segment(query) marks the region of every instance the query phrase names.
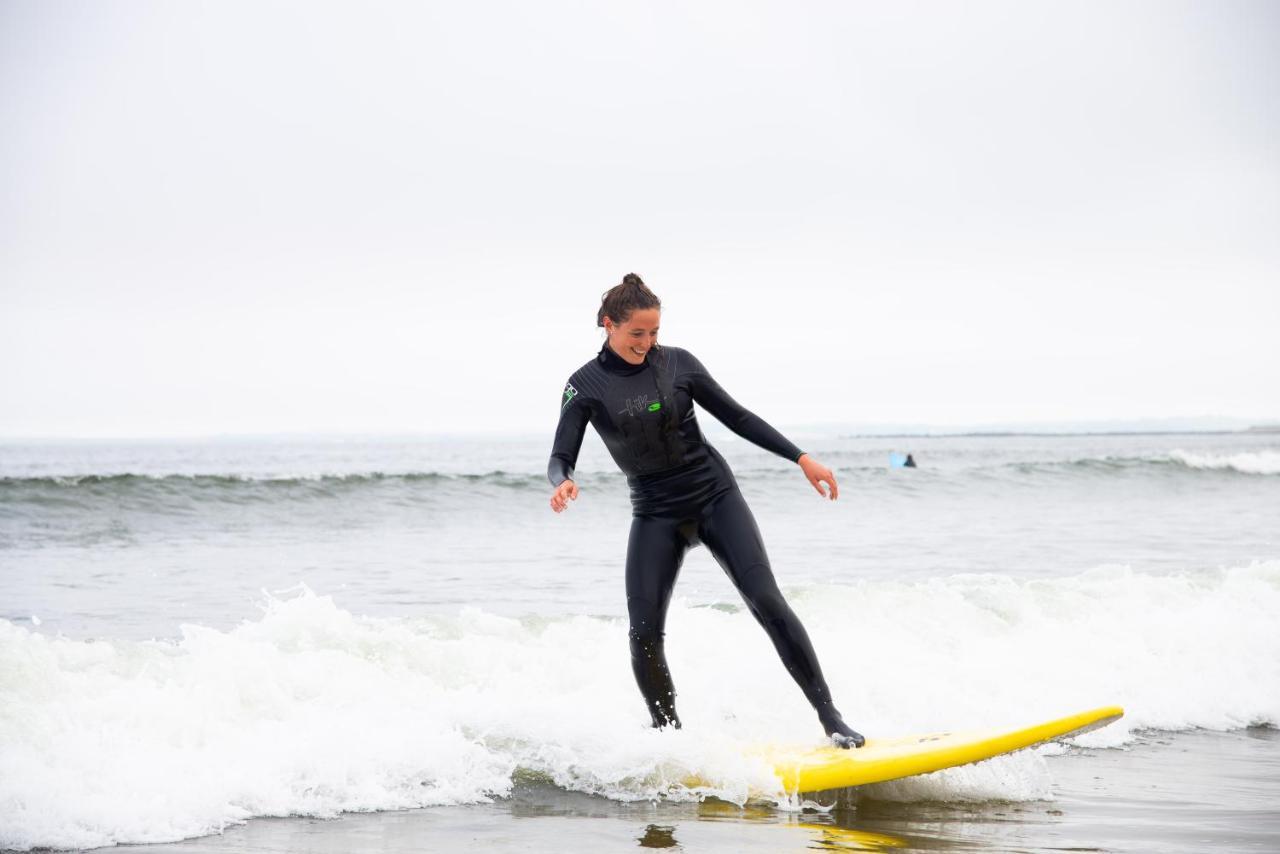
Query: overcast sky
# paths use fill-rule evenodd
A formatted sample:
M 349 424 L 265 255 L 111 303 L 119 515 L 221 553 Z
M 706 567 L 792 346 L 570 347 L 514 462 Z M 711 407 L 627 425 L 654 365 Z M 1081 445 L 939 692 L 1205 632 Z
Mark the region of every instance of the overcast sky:
M 0 2 L 0 436 L 145 436 L 288 432 L 552 431 L 564 380 L 600 346 L 594 320 L 601 292 L 634 270 L 663 298 L 662 341 L 692 349 L 736 398 L 777 424 L 1022 422 L 1211 415 L 1280 419 L 1280 3 L 1039 3 L 458 3 Z

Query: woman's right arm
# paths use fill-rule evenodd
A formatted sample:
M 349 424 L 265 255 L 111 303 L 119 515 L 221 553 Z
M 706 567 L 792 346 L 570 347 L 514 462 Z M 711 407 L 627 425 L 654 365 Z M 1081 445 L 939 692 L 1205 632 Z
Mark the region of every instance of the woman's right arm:
M 573 480 L 574 470 L 590 413 L 589 408 L 584 401 L 579 400 L 576 389 L 569 382 L 561 397 L 561 410 L 548 466 L 548 479 L 555 489 L 550 500 L 551 508 L 558 513 L 565 509 L 569 500 L 576 500 L 579 491 Z

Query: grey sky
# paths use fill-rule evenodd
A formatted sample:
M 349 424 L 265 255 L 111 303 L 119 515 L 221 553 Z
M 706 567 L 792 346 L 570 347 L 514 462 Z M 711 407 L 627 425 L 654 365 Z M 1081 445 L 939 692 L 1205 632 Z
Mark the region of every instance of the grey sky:
M 1280 418 L 1280 3 L 847 3 L 499 4 L 0 2 L 0 436 L 159 435 L 289 431 L 551 431 L 563 380 L 600 346 L 594 318 L 600 292 L 634 270 L 664 299 L 663 339 L 695 351 L 734 396 L 778 424 L 828 422 L 960 423 L 1207 415 Z

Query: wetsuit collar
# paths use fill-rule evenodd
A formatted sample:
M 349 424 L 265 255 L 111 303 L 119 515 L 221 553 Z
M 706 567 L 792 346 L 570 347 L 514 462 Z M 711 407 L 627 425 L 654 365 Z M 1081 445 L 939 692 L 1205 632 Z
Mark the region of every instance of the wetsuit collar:
M 623 376 L 629 376 L 639 373 L 647 367 L 648 360 L 653 351 L 652 348 L 646 355 L 646 361 L 638 365 L 631 364 L 617 354 L 611 349 L 606 340 L 597 359 L 602 366 L 611 373 Z

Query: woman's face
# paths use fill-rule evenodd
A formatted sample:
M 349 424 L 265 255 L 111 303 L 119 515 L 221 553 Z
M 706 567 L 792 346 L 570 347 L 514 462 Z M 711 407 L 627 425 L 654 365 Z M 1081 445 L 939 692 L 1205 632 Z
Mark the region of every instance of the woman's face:
M 638 309 L 632 312 L 629 318 L 621 324 L 615 324 L 607 315 L 604 321 L 609 345 L 614 352 L 630 364 L 638 365 L 643 363 L 648 350 L 655 345 L 659 329 L 660 309 Z

